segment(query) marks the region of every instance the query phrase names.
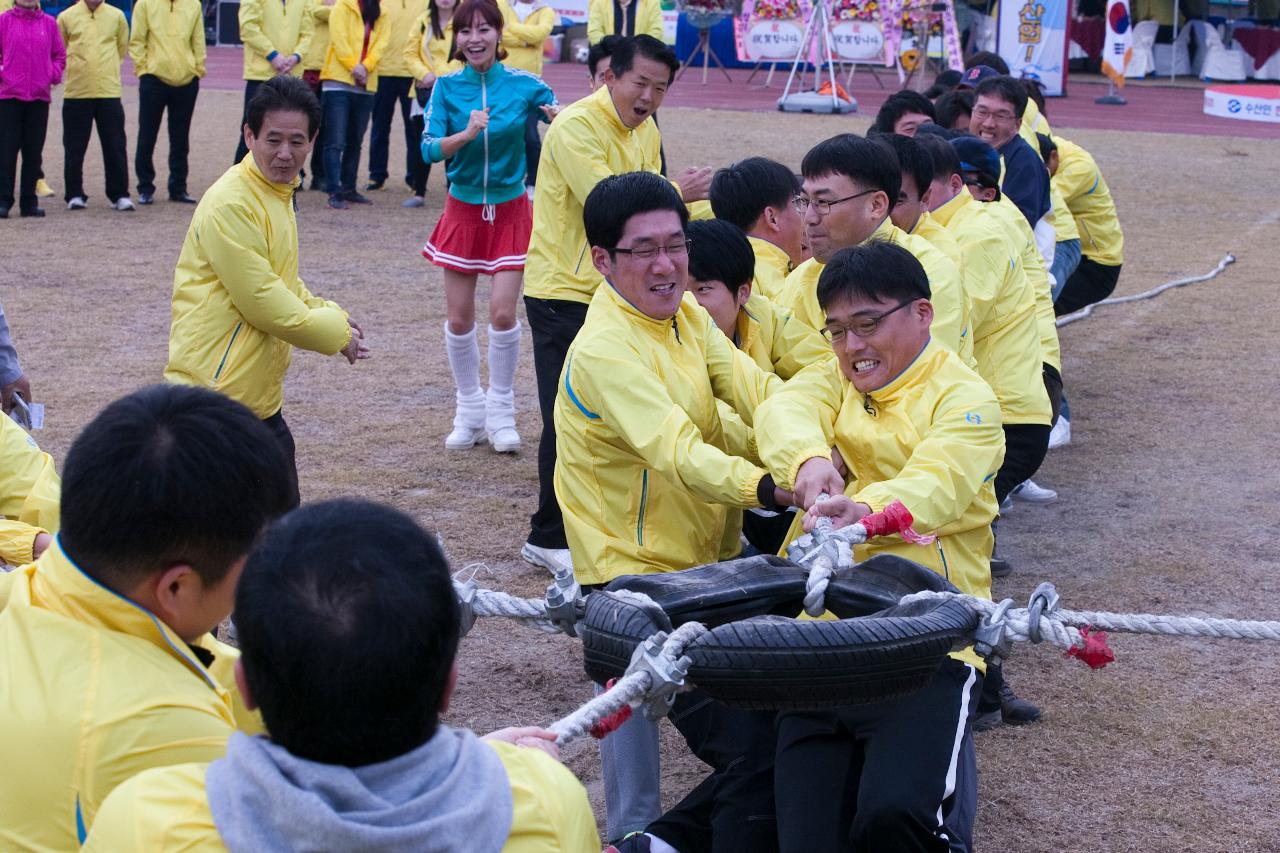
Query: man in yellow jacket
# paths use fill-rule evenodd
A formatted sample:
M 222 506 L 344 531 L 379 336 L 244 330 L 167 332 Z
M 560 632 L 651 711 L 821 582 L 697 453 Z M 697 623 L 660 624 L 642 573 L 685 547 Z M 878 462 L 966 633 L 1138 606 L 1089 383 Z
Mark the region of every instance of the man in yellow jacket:
M 786 276 L 805 260 L 804 223 L 793 201 L 800 190 L 800 183 L 791 169 L 778 162 L 761 157 L 751 157 L 717 170 L 709 187 L 709 199 L 716 218 L 730 222 L 746 234 L 754 253 L 755 269 L 751 289 L 753 294 L 777 302 L 781 297 Z
M 590 0 L 588 7 L 588 42 L 595 45 L 609 35 L 628 36 L 647 35 L 660 41 L 665 39 L 661 5 L 660 0 Z
M 243 76 L 245 81 L 244 112 L 241 122 L 241 133 L 234 160 L 239 163 L 248 151 L 243 136 L 243 126 L 247 120 L 249 103 L 257 89 L 265 81 L 281 75 L 302 76 L 302 58 L 308 53 L 314 30 L 314 19 L 311 9 L 312 0 L 242 0 L 238 12 L 239 33 L 243 46 Z
M 755 449 L 735 443 L 722 424 L 719 405 L 722 401 L 749 427 L 758 404 L 783 383 L 734 346 L 686 290 L 688 212 L 677 191 L 665 179 L 646 171 L 606 177 L 590 192 L 583 209 L 592 265 L 602 279 L 568 354 L 555 403 L 557 442 L 555 481 L 577 580 L 588 586 L 606 584 L 622 574 L 671 572 L 718 560 L 728 511 L 790 504 L 790 495 L 775 488 L 768 473 L 749 459 Z M 750 849 L 755 832 L 772 832 L 772 805 L 768 789 L 772 720 L 694 699 L 672 718 L 696 752 L 709 732 L 727 732 L 715 780 L 699 790 L 726 794 L 698 807 L 709 812 L 717 849 Z M 605 777 L 608 840 L 645 829 L 658 815 L 659 781 L 656 728 L 646 720 L 635 718 L 600 744 Z M 676 849 L 692 849 L 684 840 L 655 832 Z
M 389 176 L 389 147 L 392 122 L 398 105 L 406 147 L 404 181 L 411 186 L 416 157 L 420 159 L 421 137 L 414 134 L 410 113 L 413 101 L 415 79 L 405 55 L 405 44 L 412 36 L 413 25 L 427 10 L 427 0 L 384 0 L 380 5 L 380 18 L 385 17 L 388 34 L 382 58 L 378 66 L 378 80 L 372 108 L 370 131 L 368 167 L 369 171 L 368 190 L 381 190 Z
M 991 525 L 997 509 L 992 481 L 1005 453 L 999 403 L 987 383 L 933 337 L 929 281 L 922 264 L 901 245 L 874 243 L 836 252 L 821 275 L 817 296 L 824 314 L 824 330 L 837 358 L 806 368 L 761 405 L 755 416 L 760 456 L 782 485 L 794 489 L 796 502 L 810 508 L 804 526 L 811 528 L 818 515 L 831 516 L 840 528 L 899 499 L 913 513 L 916 528 L 938 536 L 933 546 L 921 547 L 891 536 L 856 548 L 855 560 L 886 552 L 927 565 L 967 594 L 990 598 Z M 784 714 L 779 717 L 775 783 L 780 848 L 787 853 L 817 850 L 969 849 L 976 802 L 976 764 L 968 725 L 981 681 L 982 660 L 969 648 L 946 660 L 930 684 L 910 697 L 874 705 Z M 832 438 L 849 469 L 848 488 L 832 462 Z
M 825 140 L 807 152 L 802 162 L 803 188 L 795 203 L 803 218 L 808 243 L 813 256 L 788 276 L 780 302 L 796 318 L 820 332 L 826 320 L 816 297 L 817 284 L 824 265 L 837 251 L 871 241 L 889 241 L 906 248 L 920 261 L 928 273 L 932 294 L 934 338 L 972 365 L 972 340 L 969 329 L 968 307 L 959 271 L 946 255 L 923 238 L 903 232 L 888 218 L 900 192 L 901 170 L 894 151 L 883 142 L 842 134 Z
M 319 105 L 304 81 L 283 75 L 264 84 L 251 101 L 244 136 L 251 154 L 224 174 L 205 195 L 192 218 L 175 272 L 168 362 L 164 375 L 167 381 L 209 387 L 243 403 L 267 424 L 293 463 L 294 441 L 282 414 L 283 384 L 294 346 L 331 355 L 340 353 L 352 364 L 369 356 L 360 328 L 337 304 L 312 295 L 298 275 L 298 234 L 293 202 L 299 173 L 312 146 L 319 121 Z M 295 504 L 298 499 L 295 469 Z
M 1065 281 L 1058 283 L 1058 290 L 1054 295 L 1054 308 L 1058 315 L 1071 313 L 1110 296 L 1116 285 L 1123 262 L 1123 235 L 1110 190 L 1094 158 L 1082 147 L 1062 137 L 1052 137 L 1057 147 L 1057 154 L 1050 164 L 1052 186 L 1057 189 L 1074 219 L 1080 235 L 1082 259 L 1074 274 Z
M 291 493 L 287 458 L 262 423 L 241 404 L 202 389 L 156 385 L 110 403 L 79 435 L 65 459 L 59 536 L 37 561 L 15 573 L 0 623 L 0 703 L 6 710 L 0 741 L 6 769 L 0 776 L 0 848 L 7 850 L 73 850 L 83 843 L 103 801 L 119 783 L 149 768 L 218 758 L 236 727 L 260 730 L 260 721 L 229 694 L 235 652 L 209 635 L 231 612 L 235 588 L 248 551 L 267 523 L 287 509 Z
M 583 225 L 583 205 L 590 191 L 605 177 L 632 171 L 660 172 L 660 135 L 652 120 L 680 64 L 669 47 L 647 36 L 620 40 L 611 56 L 605 86 L 561 111 L 544 136 L 539 186 L 524 280 L 526 312 L 533 340 L 534 362 L 543 427 L 538 454 L 539 500 L 521 556 L 530 563 L 552 569 L 572 566 L 553 481 L 556 453 L 554 410 L 559 380 L 568 349 L 582 323 L 601 278 L 593 265 Z M 712 170 L 689 169 L 675 180 L 686 203 L 705 198 Z
M 274 525 L 248 560 L 236 599 L 236 619 L 242 654 L 235 673 L 241 693 L 269 722 L 268 739 L 232 735 L 224 758 L 146 771 L 118 788 L 101 810 L 84 849 L 104 853 L 147 850 L 364 851 L 425 850 L 597 853 L 600 847 L 586 790 L 557 760 L 553 733 L 538 728 L 506 729 L 480 740 L 469 731 L 440 724 L 456 684 L 460 614 L 447 562 L 434 538 L 401 512 L 371 503 L 345 500 L 309 505 Z M 414 631 L 386 630 L 395 625 L 415 625 Z
M 153 156 L 163 114 L 168 110 L 168 196 L 171 201 L 191 204 L 197 200 L 188 192 L 189 130 L 199 90 L 199 82 L 206 72 L 206 49 L 203 10 L 199 0 L 140 0 L 134 5 L 129 50 L 139 82 L 138 138 L 135 157 L 135 170 L 140 204 L 152 204 L 156 189 Z
M 0 565 L 21 566 L 34 561 L 47 549 L 59 527 L 60 481 L 51 456 L 40 450 L 33 438 L 8 416 L 0 416 L 0 458 L 5 461 L 0 467 Z M 0 587 L 8 587 L 12 576 L 0 574 Z M 0 610 L 8 594 L 0 592 Z
M 127 147 L 120 70 L 129 43 L 129 26 L 122 11 L 100 0 L 80 0 L 57 15 L 58 26 L 67 54 L 62 112 L 63 126 L 65 200 L 70 210 L 83 210 L 88 204 L 83 185 L 83 164 L 92 130 L 96 125 L 103 156 L 106 196 L 113 209 L 132 212 L 135 208 L 129 193 Z

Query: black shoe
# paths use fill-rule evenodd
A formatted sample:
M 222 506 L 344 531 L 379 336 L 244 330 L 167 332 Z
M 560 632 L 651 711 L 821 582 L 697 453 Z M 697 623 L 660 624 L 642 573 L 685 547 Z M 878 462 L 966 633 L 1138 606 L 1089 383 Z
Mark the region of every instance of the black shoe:
M 371 180 L 366 185 L 366 191 L 375 191 L 382 190 L 385 184 L 385 180 Z
M 185 191 L 179 193 L 170 193 L 169 200 L 173 202 L 188 204 L 196 204 L 198 200 L 187 192 Z
M 1025 725 L 1037 721 L 1041 716 L 1041 710 L 1031 702 L 1016 696 L 1006 680 L 1000 688 L 1000 711 L 1002 721 L 1008 725 Z
M 1005 577 L 1011 574 L 1013 570 L 1012 565 L 1006 560 L 993 556 L 990 561 L 990 572 L 992 577 Z
M 344 210 L 349 209 L 349 206 L 342 196 L 337 194 L 330 194 L 328 200 L 328 207 L 339 210 Z
M 342 192 L 342 199 L 348 202 L 359 204 L 372 204 L 374 201 L 354 190 Z
M 145 193 L 140 191 L 138 195 L 138 205 L 151 205 L 154 201 L 154 193 Z
M 27 209 L 20 211 L 20 216 L 24 218 L 42 218 L 46 216 L 45 210 L 39 207 Z

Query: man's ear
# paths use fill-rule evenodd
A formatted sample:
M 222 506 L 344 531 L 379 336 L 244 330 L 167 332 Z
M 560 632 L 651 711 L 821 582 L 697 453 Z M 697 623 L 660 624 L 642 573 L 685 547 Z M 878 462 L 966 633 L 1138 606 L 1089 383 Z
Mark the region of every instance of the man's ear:
M 617 81 L 617 78 L 611 66 L 612 65 L 607 65 L 602 74 L 603 85 L 611 89 Z
M 254 135 L 247 122 L 243 126 L 242 131 L 246 148 L 252 149 L 254 141 Z
M 149 603 L 157 616 L 171 627 L 182 624 L 184 615 L 188 613 L 191 606 L 200 599 L 204 587 L 201 577 L 190 564 L 177 564 L 163 571 L 148 584 L 151 601 Z
M 258 710 L 258 706 L 252 695 L 246 678 L 242 659 L 237 658 L 235 662 L 233 671 L 235 684 L 241 695 L 245 708 L 250 711 Z
M 451 667 L 444 693 L 442 697 L 439 712 L 442 715 L 447 713 L 452 697 L 456 689 L 458 676 L 457 662 L 455 661 Z
M 966 189 L 963 176 L 958 173 L 953 173 L 950 177 L 948 183 L 953 197 Z
M 913 308 L 914 315 L 924 324 L 926 328 L 931 325 L 934 314 L 934 310 L 931 302 L 927 299 L 922 299 Z
M 591 246 L 591 255 L 593 264 L 599 273 L 607 279 L 612 275 L 613 259 L 608 250 L 602 247 Z
M 872 214 L 873 219 L 880 219 L 889 216 L 895 200 L 889 198 L 888 194 L 882 191 L 878 191 L 872 194 L 871 199 L 873 205 Z
M 771 206 L 766 206 L 761 216 L 761 220 L 766 228 L 771 231 L 776 233 L 780 230 L 778 210 Z
M 739 308 L 742 308 L 750 298 L 752 291 L 752 284 L 749 282 L 739 286 L 737 293 L 736 301 Z

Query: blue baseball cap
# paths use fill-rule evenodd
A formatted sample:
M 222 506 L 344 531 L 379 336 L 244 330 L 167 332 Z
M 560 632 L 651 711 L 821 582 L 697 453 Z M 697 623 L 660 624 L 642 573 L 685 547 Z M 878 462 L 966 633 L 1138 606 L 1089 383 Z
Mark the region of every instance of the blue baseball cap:
M 959 157 L 961 171 L 975 174 L 982 186 L 999 189 L 999 180 L 1001 168 L 1001 159 L 999 153 L 990 145 L 974 136 L 959 136 L 949 141 Z
M 968 69 L 959 83 L 956 88 L 975 88 L 984 80 L 993 77 L 1002 76 L 998 70 L 985 65 L 977 65 Z

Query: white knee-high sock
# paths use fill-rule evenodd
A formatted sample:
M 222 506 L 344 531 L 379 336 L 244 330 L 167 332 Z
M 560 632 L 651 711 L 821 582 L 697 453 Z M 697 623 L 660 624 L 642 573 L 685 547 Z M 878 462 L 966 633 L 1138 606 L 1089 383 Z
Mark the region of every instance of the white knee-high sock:
M 446 322 L 445 329 L 445 342 L 450 367 L 456 384 L 458 400 L 473 399 L 481 390 L 479 372 L 480 357 L 475 326 L 464 334 L 458 335 L 451 332 Z
M 520 351 L 522 327 L 518 322 L 512 329 L 500 331 L 488 326 L 489 388 L 486 397 L 486 425 L 491 430 L 506 426 L 514 426 L 514 395 L 512 389 Z

